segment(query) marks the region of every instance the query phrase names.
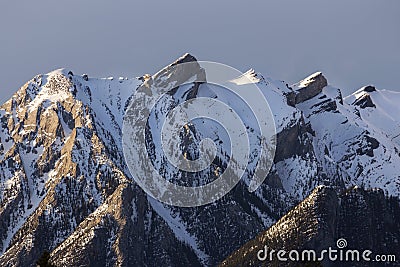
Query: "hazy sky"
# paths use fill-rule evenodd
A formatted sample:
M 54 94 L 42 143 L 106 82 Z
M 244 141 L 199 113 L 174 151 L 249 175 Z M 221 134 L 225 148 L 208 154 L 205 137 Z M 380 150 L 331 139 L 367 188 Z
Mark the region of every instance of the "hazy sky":
M 189 52 L 201 60 L 209 60 L 224 63 L 243 71 L 251 67 L 265 75 L 292 83 L 317 70 L 323 71 L 331 84 L 341 88 L 347 93 L 367 84 L 373 84 L 380 88 L 399 90 L 400 54 L 400 0 L 375 1 L 371 0 L 345 0 L 327 1 L 323 0 L 261 1 L 210 0 L 192 1 L 143 1 L 121 0 L 110 1 L 78 0 L 59 1 L 49 0 L 25 0 L 9 1 L 1 0 L 0 8 L 0 102 L 4 102 L 23 84 L 37 74 L 46 73 L 54 69 L 64 67 L 72 69 L 76 74 L 87 73 L 93 77 L 122 76 L 132 77 L 146 73 L 153 73 L 184 53 Z

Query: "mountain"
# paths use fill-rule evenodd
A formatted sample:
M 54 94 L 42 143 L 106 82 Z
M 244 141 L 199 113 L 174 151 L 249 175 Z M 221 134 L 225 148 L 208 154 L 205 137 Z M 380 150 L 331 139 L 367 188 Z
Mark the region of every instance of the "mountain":
M 375 255 L 394 255 L 398 260 L 400 256 L 400 245 L 398 241 L 400 236 L 400 206 L 397 198 L 391 197 L 385 197 L 382 190 L 365 190 L 356 186 L 343 191 L 339 191 L 335 188 L 324 186 L 319 186 L 303 201 L 284 216 L 275 224 L 229 256 L 220 266 L 297 266 L 302 263 L 306 266 L 366 266 L 367 262 L 362 260 L 362 251 L 367 250 L 372 250 L 372 256 L 368 257 L 373 260 Z M 288 252 L 294 250 L 300 253 L 305 250 L 316 250 L 316 258 L 306 258 L 304 262 L 299 255 L 300 261 L 286 262 L 279 261 L 275 254 L 271 259 L 269 255 L 264 260 L 264 245 L 268 247 L 267 251 L 283 249 Z M 355 261 L 348 262 L 344 261 L 338 262 L 330 261 L 327 254 L 320 260 L 321 251 L 330 247 L 337 251 L 341 249 L 345 252 L 349 249 L 359 251 L 359 262 Z M 369 262 L 367 266 L 382 266 L 382 263 Z M 388 262 L 385 266 L 398 266 L 399 263 Z M 337 246 L 337 240 L 342 240 L 345 245 Z M 339 260 L 340 254 L 336 253 Z M 284 256 L 288 259 L 288 253 Z M 262 260 L 258 259 L 259 254 Z M 293 253 L 293 258 L 297 257 Z M 354 259 L 349 256 L 349 260 Z
M 225 169 L 230 159 L 230 141 L 219 124 L 203 120 L 194 121 L 182 130 L 180 136 L 182 151 L 188 158 L 196 159 L 201 139 L 209 138 L 215 141 L 218 153 L 210 166 L 199 173 L 179 171 L 169 163 L 160 146 L 160 133 L 168 111 L 186 100 L 198 97 L 216 98 L 236 110 L 246 127 L 250 141 L 250 159 L 244 177 L 232 191 L 214 203 L 192 208 L 169 206 L 150 197 L 135 183 L 125 161 L 122 142 L 123 117 L 135 90 L 161 85 L 173 87 L 176 82 L 170 74 L 178 63 L 198 61 L 192 56 L 187 54 L 157 73 L 133 79 L 121 78 L 100 79 L 76 75 L 71 71 L 63 69 L 35 77 L 18 90 L 0 109 L 0 266 L 33 266 L 45 250 L 50 252 L 50 261 L 58 266 L 214 266 L 280 219 L 321 185 L 343 190 L 356 185 L 364 189 L 380 188 L 381 193 L 398 201 L 400 194 L 400 156 L 398 148 L 399 123 L 396 117 L 398 93 L 378 90 L 371 86 L 364 87 L 344 99 L 340 90 L 331 86 L 322 73 L 316 73 L 292 86 L 261 75 L 252 70 L 245 73 L 246 80 L 257 85 L 268 101 L 275 121 L 277 146 L 271 170 L 262 185 L 252 194 L 247 188 L 259 156 L 257 141 L 260 135 L 252 111 L 225 89 L 212 84 L 191 82 L 193 76 L 203 73 L 200 64 L 183 73 L 181 79 L 188 83 L 174 89 L 160 99 L 154 107 L 147 124 L 146 142 L 153 165 L 169 180 L 182 185 L 204 185 L 216 179 Z M 396 212 L 394 220 L 397 224 L 400 220 Z M 307 221 L 304 228 L 314 227 Z

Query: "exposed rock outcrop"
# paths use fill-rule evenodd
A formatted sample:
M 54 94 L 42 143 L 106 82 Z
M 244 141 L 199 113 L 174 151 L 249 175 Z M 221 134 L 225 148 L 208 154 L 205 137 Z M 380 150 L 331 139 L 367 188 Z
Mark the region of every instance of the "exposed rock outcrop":
M 146 75 L 138 79 L 100 79 L 76 75 L 63 70 L 37 76 L 26 84 L 0 108 L 0 266 L 32 266 L 44 251 L 51 252 L 50 261 L 62 266 L 214 266 L 255 236 L 271 226 L 306 197 L 318 185 L 336 186 L 341 189 L 351 185 L 382 188 L 387 195 L 398 196 L 400 191 L 398 180 L 400 158 L 397 148 L 381 133 L 354 114 L 355 107 L 343 101 L 340 90 L 326 85 L 326 79 L 320 74 L 313 75 L 298 84 L 293 91 L 284 84 L 248 71 L 251 82 L 257 84 L 269 102 L 275 122 L 277 138 L 277 147 L 271 170 L 263 184 L 254 192 L 247 190 L 260 155 L 259 141 L 260 135 L 252 108 L 225 89 L 198 82 L 189 84 L 195 76 L 205 81 L 205 73 L 193 56 L 187 54 L 154 75 Z M 134 181 L 125 162 L 122 145 L 122 128 L 125 112 L 133 93 L 139 88 L 153 90 L 153 85 L 172 89 L 158 100 L 149 118 L 146 133 L 146 148 L 155 168 L 173 183 L 190 186 L 208 183 L 218 178 L 231 159 L 229 137 L 219 124 L 199 119 L 186 124 L 174 138 L 179 138 L 181 154 L 190 159 L 197 159 L 199 142 L 209 137 L 217 147 L 216 156 L 212 164 L 198 173 L 180 171 L 171 165 L 161 149 L 160 134 L 166 113 L 189 98 L 206 97 L 223 101 L 239 114 L 246 128 L 250 143 L 249 162 L 242 179 L 228 194 L 214 203 L 200 207 L 184 208 L 165 205 L 147 196 Z M 334 226 L 338 226 L 344 234 L 349 230 L 349 222 L 341 223 L 341 201 L 347 200 L 330 187 L 319 187 L 308 199 L 280 222 L 286 222 L 284 230 L 273 233 L 275 240 L 285 236 L 299 245 L 303 244 L 318 248 L 331 242 L 338 232 Z M 365 197 L 367 210 L 362 206 L 363 202 L 350 202 L 345 210 L 358 215 L 357 221 L 368 229 L 381 220 L 378 230 L 387 231 L 386 223 L 393 223 L 392 213 L 397 205 L 380 205 L 380 196 L 374 205 L 368 205 L 370 197 Z M 184 70 L 178 63 L 193 62 L 192 67 Z M 378 218 L 371 225 L 363 213 Z M 293 95 L 291 106 L 287 105 L 286 92 Z M 385 240 L 371 239 L 382 247 Z M 177 82 L 190 82 L 184 86 L 176 87 Z M 382 210 L 382 218 L 375 210 Z M 380 109 L 367 109 L 372 112 Z
M 310 99 L 317 95 L 321 92 L 324 87 L 328 85 L 327 80 L 321 72 L 316 72 L 298 83 L 291 86 L 294 91 L 287 93 L 286 97 L 289 105 L 294 106 L 300 103 Z

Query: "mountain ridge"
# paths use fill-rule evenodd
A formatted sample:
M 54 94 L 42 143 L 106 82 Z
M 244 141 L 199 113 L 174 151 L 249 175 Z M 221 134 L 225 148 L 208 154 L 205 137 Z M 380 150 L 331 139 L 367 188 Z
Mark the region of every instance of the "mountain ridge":
M 374 254 L 369 258 L 373 260 L 375 255 L 394 255 L 398 260 L 400 248 L 397 239 L 400 235 L 399 230 L 400 203 L 394 198 L 386 198 L 381 190 L 366 190 L 357 187 L 349 188 L 343 191 L 332 187 L 320 186 L 315 188 L 309 196 L 285 215 L 278 222 L 236 251 L 220 264 L 220 266 L 298 266 L 299 262 L 304 264 L 308 263 L 312 266 L 353 266 L 382 266 L 382 263 L 366 262 L 360 258 L 341 262 L 330 261 L 327 255 L 319 260 L 322 250 L 330 248 L 338 249 L 336 242 L 344 237 L 350 249 L 356 249 L 360 252 L 367 249 Z M 276 256 L 262 260 L 258 258 L 260 250 L 264 251 L 264 246 L 268 247 L 269 251 L 282 249 L 288 252 L 292 250 L 300 251 L 313 249 L 317 254 L 315 260 L 310 259 L 297 261 L 279 261 Z M 385 263 L 389 266 L 398 266 L 398 261 Z M 380 210 L 372 209 L 373 205 L 379 205 Z
M 215 203 L 195 208 L 180 208 L 162 204 L 146 195 L 134 182 L 124 160 L 121 138 L 124 112 L 131 96 L 139 86 L 163 85 L 166 81 L 158 77 L 168 76 L 171 67 L 181 62 L 196 61 L 195 57 L 186 54 L 152 76 L 146 75 L 137 79 L 115 78 L 95 79 L 86 75 L 78 76 L 69 70 L 59 70 L 43 75 L 38 75 L 18 90 L 16 94 L 0 108 L 1 125 L 0 136 L 0 182 L 1 188 L 0 224 L 1 266 L 23 266 L 33 264 L 44 250 L 51 251 L 51 261 L 59 265 L 146 265 L 165 264 L 173 266 L 183 266 L 188 264 L 208 266 L 217 264 L 263 230 L 268 228 L 311 193 L 316 186 L 323 184 L 344 188 L 356 185 L 368 188 L 380 187 L 389 195 L 398 197 L 400 193 L 399 170 L 400 157 L 394 137 L 400 130 L 400 126 L 388 128 L 372 116 L 385 104 L 378 101 L 386 92 L 379 91 L 367 92 L 376 106 L 356 104 L 359 93 L 343 98 L 339 89 L 329 86 L 325 77 L 320 73 L 311 76 L 302 88 L 287 86 L 284 82 L 272 80 L 254 72 L 249 72 L 271 105 L 277 129 L 277 150 L 272 168 L 264 183 L 255 193 L 248 193 L 247 184 L 258 155 L 257 146 L 252 146 L 253 155 L 245 176 L 231 192 Z M 156 140 L 163 120 L 168 110 L 190 97 L 213 97 L 225 102 L 234 108 L 240 108 L 231 95 L 210 84 L 190 84 L 175 89 L 157 104 L 149 123 L 150 132 L 146 140 L 153 156 L 153 164 L 164 170 L 166 175 L 177 182 L 206 182 L 215 178 L 217 169 L 223 170 L 229 160 L 225 137 L 219 133 L 221 129 L 218 125 L 194 123 L 184 138 L 193 142 L 184 146 L 184 152 L 195 157 L 197 144 L 205 137 L 223 141 L 216 161 L 198 176 L 178 172 L 168 166 Z M 258 135 L 253 118 L 247 109 L 241 112 L 245 125 L 254 131 L 250 136 L 256 140 Z M 185 80 L 193 75 L 190 69 Z

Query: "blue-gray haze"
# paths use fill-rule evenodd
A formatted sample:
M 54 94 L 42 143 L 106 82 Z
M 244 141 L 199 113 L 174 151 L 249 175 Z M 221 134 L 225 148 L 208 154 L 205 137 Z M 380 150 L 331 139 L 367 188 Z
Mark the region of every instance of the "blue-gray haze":
M 322 0 L 238 1 L 234 0 L 170 1 L 147 1 L 117 0 L 113 1 L 77 0 L 60 1 L 48 0 L 21 0 L 11 1 L 1 0 L 0 8 L 0 103 L 4 102 L 24 83 L 35 75 L 63 67 L 70 68 L 77 74 L 86 73 L 94 77 L 117 76 L 132 77 L 146 73 L 153 73 L 185 52 L 190 52 L 199 59 L 225 63 L 244 71 L 250 68 L 274 78 L 294 82 L 317 70 L 323 71 L 331 84 L 338 86 L 348 93 L 366 84 L 374 84 L 379 88 L 399 90 L 398 80 L 400 67 L 400 15 L 400 1 L 346 0 L 328 1 Z

